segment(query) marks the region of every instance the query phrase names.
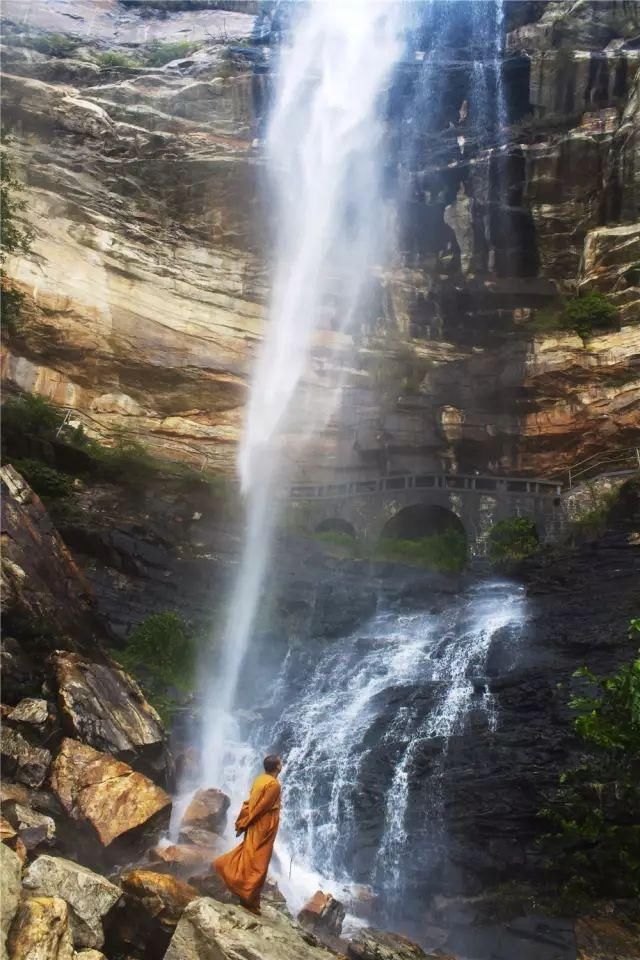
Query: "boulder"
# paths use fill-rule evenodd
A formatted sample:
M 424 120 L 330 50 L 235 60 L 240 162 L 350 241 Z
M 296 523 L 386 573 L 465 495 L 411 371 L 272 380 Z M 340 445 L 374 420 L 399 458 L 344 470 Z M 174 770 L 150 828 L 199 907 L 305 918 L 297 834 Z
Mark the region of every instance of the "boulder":
M 32 698 L 23 698 L 18 704 L 8 715 L 8 719 L 14 723 L 19 723 L 41 728 L 47 722 L 49 714 L 48 706 L 46 701 L 42 699 Z
M 69 738 L 65 738 L 52 768 L 51 783 L 53 790 L 67 812 L 75 819 L 90 823 L 97 833 L 102 845 L 107 846 L 123 835 L 140 828 L 161 827 L 170 814 L 171 797 L 142 774 L 135 772 L 125 763 Z
M 141 869 L 136 869 L 123 874 L 121 881 L 127 900 L 146 912 L 164 926 L 174 928 L 177 924 L 186 906 L 198 897 L 197 891 L 188 884 L 169 875 Z
M 12 924 L 8 940 L 10 960 L 75 960 L 67 905 L 61 898 L 41 897 L 23 899 Z
M 3 842 L 0 846 L 0 960 L 6 960 L 7 956 L 6 944 L 8 932 L 17 909 L 21 893 L 21 886 L 22 864 L 16 853 Z
M 188 826 L 181 828 L 178 839 L 180 844 L 192 845 L 205 848 L 208 850 L 222 850 L 224 842 L 220 834 L 195 826 Z
M 360 931 L 356 938 L 349 942 L 347 953 L 349 960 L 430 960 L 429 956 L 424 952 L 420 946 L 404 936 L 371 929 L 365 929 Z M 439 960 L 448 960 L 445 956 Z
M 349 912 L 359 917 L 370 919 L 378 903 L 379 897 L 371 886 L 364 884 L 357 884 L 352 887 L 349 905 Z
M 318 890 L 303 907 L 298 916 L 300 923 L 307 928 L 319 933 L 327 933 L 333 936 L 340 936 L 346 912 L 344 906 L 330 894 Z
M 235 960 L 240 957 L 250 960 L 329 960 L 334 954 L 310 941 L 310 936 L 272 907 L 263 907 L 262 917 L 257 917 L 240 907 L 221 903 L 209 898 L 200 898 L 190 903 L 185 909 L 166 953 L 165 960 Z
M 138 686 L 126 672 L 115 665 L 92 662 L 76 654 L 58 651 L 51 658 L 56 681 L 63 726 L 67 734 L 97 749 L 111 754 L 130 763 L 151 776 L 160 774 L 165 782 L 168 778 L 168 757 L 165 734 L 161 719 L 155 710 L 147 701 Z
M 2 608 L 5 633 L 11 634 L 15 627 L 17 637 L 26 631 L 41 633 L 44 625 L 47 634 L 59 636 L 81 645 L 101 630 L 94 616 L 95 599 L 90 587 L 54 527 L 40 499 L 11 465 L 5 465 L 0 470 L 0 481 L 2 492 L 2 522 L 3 542 L 2 575 L 3 588 Z M 34 689 L 28 672 L 38 668 L 38 664 L 28 664 L 15 650 L 11 655 L 16 662 L 12 664 L 12 693 L 15 683 L 14 670 L 24 673 L 30 690 Z M 21 694 L 19 685 L 15 692 L 25 697 L 26 689 Z
M 7 818 L 18 834 L 25 846 L 27 851 L 33 851 L 43 844 L 51 844 L 56 838 L 56 824 L 52 817 L 33 809 L 32 807 L 17 803 L 10 803 L 5 806 Z
M 1 750 L 4 772 L 14 777 L 20 782 L 33 787 L 39 787 L 43 782 L 47 774 L 51 761 L 51 754 L 46 748 L 34 746 L 18 731 L 10 728 L 5 725 L 2 730 L 1 745 Z
M 229 797 L 221 791 L 215 788 L 199 790 L 195 793 L 186 810 L 181 822 L 181 832 L 188 827 L 198 827 L 216 833 L 223 833 L 226 822 L 227 813 L 230 803 Z
M 119 887 L 90 870 L 71 861 L 58 857 L 41 855 L 29 866 L 24 879 L 24 887 L 36 896 L 45 897 L 59 897 L 67 903 L 74 944 L 77 947 L 102 947 L 104 940 L 102 919 L 120 899 L 122 892 Z
M 104 954 L 97 950 L 91 949 L 87 949 L 76 952 L 74 956 L 74 960 L 107 960 Z

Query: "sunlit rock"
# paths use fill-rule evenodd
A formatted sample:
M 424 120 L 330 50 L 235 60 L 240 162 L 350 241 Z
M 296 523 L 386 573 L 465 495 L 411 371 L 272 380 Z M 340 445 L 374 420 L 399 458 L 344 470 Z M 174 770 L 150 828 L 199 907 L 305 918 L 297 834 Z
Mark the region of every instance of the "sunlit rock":
M 174 934 L 164 960 L 233 960 L 241 956 L 254 957 L 263 960 L 327 960 L 334 955 L 324 948 L 308 941 L 309 936 L 279 912 L 271 907 L 263 907 L 262 916 L 257 917 L 240 907 L 225 905 L 209 898 L 201 898 L 188 905 L 183 914 Z
M 420 946 L 406 937 L 396 934 L 370 929 L 365 929 L 358 934 L 356 938 L 349 942 L 347 953 L 349 960 L 433 960 L 430 956 L 424 952 Z M 447 958 L 443 956 L 439 960 L 454 960 L 454 958 Z
M 102 844 L 106 847 L 121 836 L 139 828 L 160 828 L 169 815 L 171 803 L 169 795 L 143 775 L 134 771 L 127 764 L 77 741 L 68 738 L 63 740 L 60 751 L 52 767 L 51 782 L 53 790 L 65 809 L 73 818 L 90 823 L 95 829 Z
M 67 904 L 62 899 L 53 897 L 33 897 L 22 900 L 12 924 L 8 940 L 10 960 L 74 960 L 74 952 Z
M 33 698 L 25 698 L 19 702 L 17 706 L 8 714 L 8 719 L 14 723 L 20 723 L 37 727 L 43 726 L 47 721 L 49 714 L 48 706 L 45 700 Z
M 20 900 L 21 887 L 22 864 L 18 855 L 3 842 L 0 845 L 0 960 L 6 960 L 7 956 L 6 943 L 9 930 Z

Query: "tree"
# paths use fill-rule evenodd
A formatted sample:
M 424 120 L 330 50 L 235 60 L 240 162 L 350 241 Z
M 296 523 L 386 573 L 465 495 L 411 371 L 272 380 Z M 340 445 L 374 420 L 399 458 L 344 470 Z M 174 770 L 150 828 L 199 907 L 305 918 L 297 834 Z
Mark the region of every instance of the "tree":
M 560 776 L 559 787 L 542 813 L 552 824 L 552 829 L 542 838 L 551 865 L 561 886 L 568 892 L 602 896 L 634 897 L 640 894 L 640 655 L 609 678 L 598 677 L 583 666 L 574 676 L 584 683 L 584 691 L 570 700 L 569 705 L 574 713 L 573 726 L 582 743 L 584 753 L 580 763 Z M 630 634 L 636 638 L 640 632 L 640 619 L 630 621 Z
M 5 149 L 0 151 L 0 276 L 2 323 L 3 330 L 13 334 L 18 328 L 24 295 L 10 285 L 4 271 L 4 265 L 8 256 L 15 253 L 30 253 L 33 233 L 19 224 L 16 219 L 26 207 L 26 201 L 20 196 L 25 187 L 14 177 L 12 167 Z

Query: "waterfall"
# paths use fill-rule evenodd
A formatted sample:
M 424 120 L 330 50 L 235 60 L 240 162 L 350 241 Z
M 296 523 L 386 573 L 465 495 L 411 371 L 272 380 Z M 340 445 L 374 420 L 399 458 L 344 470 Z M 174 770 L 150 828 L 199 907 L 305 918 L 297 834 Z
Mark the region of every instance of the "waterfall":
M 352 0 L 335 4 L 322 2 L 292 5 L 293 27 L 279 54 L 275 80 L 275 96 L 266 139 L 266 161 L 272 186 L 275 235 L 272 299 L 254 374 L 239 459 L 241 487 L 246 499 L 246 530 L 244 546 L 223 632 L 220 656 L 211 669 L 202 732 L 203 782 L 224 785 L 225 747 L 233 737 L 232 710 L 242 667 L 259 606 L 282 490 L 286 488 L 292 461 L 300 457 L 302 444 L 321 429 L 335 405 L 340 376 L 334 377 L 331 390 L 315 380 L 308 364 L 315 334 L 325 326 L 329 302 L 338 305 L 324 344 L 344 348 L 345 338 L 338 335 L 348 331 L 371 270 L 382 255 L 386 233 L 382 192 L 383 135 L 382 98 L 401 50 L 398 5 Z M 333 363 L 336 370 L 341 362 L 336 353 Z
M 519 633 L 527 618 L 523 589 L 503 582 L 482 583 L 451 601 L 442 613 L 381 611 L 358 633 L 332 644 L 318 659 L 314 669 L 296 683 L 295 664 L 289 662 L 284 672 L 282 712 L 273 728 L 265 727 L 257 736 L 282 745 L 286 761 L 283 773 L 283 840 L 287 859 L 316 872 L 315 879 L 348 899 L 352 881 L 369 882 L 383 895 L 387 911 L 404 896 L 407 869 L 415 871 L 419 857 L 408 828 L 411 784 L 418 750 L 429 742 L 436 748 L 427 777 L 420 777 L 429 805 L 419 813 L 428 820 L 435 844 L 447 845 L 440 783 L 449 737 L 463 732 L 469 710 L 481 710 L 489 733 L 495 728 L 493 701 L 484 681 L 488 655 L 496 638 L 508 635 L 515 660 Z M 304 891 L 292 891 L 296 906 Z M 368 792 L 376 798 L 369 805 L 363 798 Z M 354 861 L 361 859 L 362 866 L 354 872 Z

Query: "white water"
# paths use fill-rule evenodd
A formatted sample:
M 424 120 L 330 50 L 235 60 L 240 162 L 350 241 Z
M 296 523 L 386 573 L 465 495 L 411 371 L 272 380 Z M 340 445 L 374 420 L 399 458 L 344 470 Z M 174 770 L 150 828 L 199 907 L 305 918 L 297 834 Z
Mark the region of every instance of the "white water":
M 290 44 L 282 49 L 276 82 L 276 93 L 267 136 L 266 156 L 273 189 L 275 252 L 273 292 L 268 321 L 253 378 L 239 462 L 241 485 L 248 506 L 244 547 L 223 633 L 221 658 L 213 668 L 202 732 L 203 783 L 225 785 L 225 756 L 235 751 L 230 713 L 236 698 L 241 668 L 259 607 L 281 490 L 287 480 L 290 451 L 283 442 L 294 418 L 298 456 L 304 439 L 318 431 L 336 399 L 331 390 L 323 404 L 317 387 L 310 403 L 301 387 L 309 375 L 309 354 L 330 298 L 339 307 L 335 327 L 348 330 L 371 269 L 381 255 L 386 231 L 381 187 L 384 92 L 401 49 L 397 5 L 372 3 L 367 0 L 343 0 L 339 3 L 316 2 L 299 6 Z

